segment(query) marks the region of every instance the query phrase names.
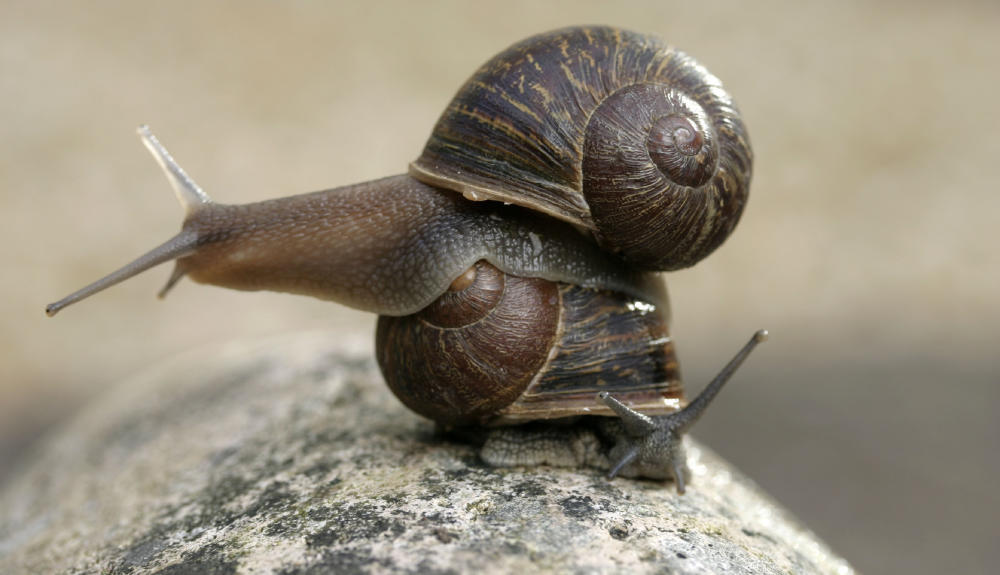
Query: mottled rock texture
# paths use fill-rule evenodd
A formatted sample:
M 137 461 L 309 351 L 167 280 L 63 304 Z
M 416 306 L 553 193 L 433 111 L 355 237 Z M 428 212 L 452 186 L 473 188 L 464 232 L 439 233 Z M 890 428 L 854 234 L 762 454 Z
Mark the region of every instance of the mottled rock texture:
M 687 494 L 679 497 L 670 484 L 622 479 L 607 482 L 596 470 L 494 469 L 482 465 L 472 448 L 436 439 L 432 425 L 403 409 L 385 388 L 372 361 L 363 352 L 347 350 L 334 334 L 307 334 L 190 353 L 111 390 L 43 443 L 0 492 L 0 573 L 212 573 L 442 573 L 530 571 L 588 573 L 608 572 L 705 573 L 850 573 L 852 569 L 741 475 L 696 442 L 688 442 L 693 478 Z

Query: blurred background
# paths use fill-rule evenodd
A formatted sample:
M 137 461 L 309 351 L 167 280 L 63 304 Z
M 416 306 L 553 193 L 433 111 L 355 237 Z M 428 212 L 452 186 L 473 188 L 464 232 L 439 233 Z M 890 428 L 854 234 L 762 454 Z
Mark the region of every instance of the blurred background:
M 1000 263 L 996 235 L 1000 202 L 994 171 L 999 157 L 1000 7 L 996 2 L 779 3 L 656 2 L 558 2 L 343 4 L 251 2 L 89 3 L 3 2 L 0 6 L 0 206 L 0 255 L 4 266 L 0 311 L 0 481 L 40 437 L 115 382 L 186 349 L 273 333 L 322 328 L 342 329 L 345 337 L 371 339 L 375 318 L 332 305 L 287 295 L 236 293 L 182 282 L 163 303 L 154 296 L 170 272 L 166 265 L 46 320 L 43 305 L 118 267 L 178 231 L 182 213 L 158 168 L 134 136 L 135 125 L 148 122 L 185 168 L 217 201 L 238 203 L 326 188 L 405 171 L 454 91 L 488 57 L 525 36 L 570 24 L 607 23 L 659 35 L 695 56 L 724 82 L 743 110 L 757 156 L 751 200 L 734 237 L 696 268 L 670 275 L 676 339 L 690 389 L 699 389 L 755 329 L 767 326 L 773 338 L 751 358 L 695 433 L 753 477 L 863 572 L 990 572 L 1000 562 L 998 514 L 1000 368 Z

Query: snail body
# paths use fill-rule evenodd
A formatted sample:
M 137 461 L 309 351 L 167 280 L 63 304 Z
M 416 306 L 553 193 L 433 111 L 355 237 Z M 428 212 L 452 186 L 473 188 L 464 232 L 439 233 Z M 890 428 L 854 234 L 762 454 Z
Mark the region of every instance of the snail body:
M 243 290 L 266 289 L 314 296 L 379 314 L 375 353 L 388 385 L 404 404 L 448 428 L 497 429 L 483 444 L 483 458 L 494 464 L 565 463 L 566 457 L 554 455 L 552 433 L 571 433 L 564 446 L 583 438 L 594 449 L 571 449 L 570 463 L 610 467 L 610 473 L 675 479 L 681 492 L 686 478 L 681 437 L 764 334 L 760 331 L 697 398 L 686 406 L 670 331 L 666 289 L 655 272 L 691 266 L 719 246 L 735 227 L 747 199 L 752 156 L 743 124 L 718 80 L 690 58 L 650 37 L 612 28 L 568 28 L 526 39 L 491 59 L 461 88 L 438 122 L 424 150 L 406 174 L 320 192 L 243 205 L 215 204 L 176 163 L 145 126 L 139 135 L 161 165 L 187 214 L 179 234 L 117 271 L 45 308 L 49 314 L 163 262 L 176 261 L 162 296 L 185 275 L 198 282 Z M 534 422 L 549 420 L 556 426 L 539 432 Z
M 655 275 L 635 271 L 589 242 L 572 227 L 520 208 L 496 203 L 474 203 L 426 185 L 404 175 L 312 193 L 242 205 L 204 203 L 191 211 L 178 238 L 187 238 L 194 248 L 176 260 L 175 275 L 185 275 L 196 281 L 241 290 L 268 290 L 300 294 L 338 302 L 363 311 L 395 316 L 419 312 L 444 293 L 454 279 L 483 259 L 511 274 L 619 291 L 655 301 L 667 298 Z

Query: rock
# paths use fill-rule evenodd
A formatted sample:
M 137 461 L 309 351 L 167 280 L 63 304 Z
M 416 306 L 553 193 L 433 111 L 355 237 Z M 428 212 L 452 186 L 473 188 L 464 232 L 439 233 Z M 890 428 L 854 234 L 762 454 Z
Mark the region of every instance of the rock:
M 751 573 L 852 573 L 851 568 L 739 473 L 702 446 L 688 440 L 692 480 L 686 495 L 678 497 L 671 484 L 620 479 L 608 482 L 597 471 L 547 468 L 493 469 L 482 464 L 471 447 L 437 439 L 430 423 L 407 411 L 389 393 L 364 349 L 351 351 L 335 334 L 304 334 L 262 342 L 240 343 L 193 353 L 160 366 L 111 391 L 46 440 L 0 491 L 0 573 L 278 573 L 285 574 L 399 572 L 440 573 L 536 571 L 564 572 Z

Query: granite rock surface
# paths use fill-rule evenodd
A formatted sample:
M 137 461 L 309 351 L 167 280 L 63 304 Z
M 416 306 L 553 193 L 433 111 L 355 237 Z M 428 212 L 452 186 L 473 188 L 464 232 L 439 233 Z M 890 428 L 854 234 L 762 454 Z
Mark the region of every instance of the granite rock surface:
M 326 573 L 603 572 L 662 573 L 853 573 L 850 567 L 737 471 L 695 441 L 687 440 L 692 479 L 686 495 L 678 497 L 671 484 L 623 479 L 606 481 L 598 471 L 548 468 L 496 469 L 482 465 L 472 448 L 437 438 L 431 424 L 404 409 L 385 387 L 375 365 L 362 350 L 351 350 L 334 334 L 312 333 L 254 342 L 243 342 L 187 354 L 116 386 L 48 438 L 0 490 L 0 572 L 133 574 Z

